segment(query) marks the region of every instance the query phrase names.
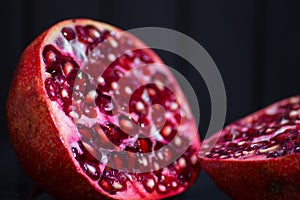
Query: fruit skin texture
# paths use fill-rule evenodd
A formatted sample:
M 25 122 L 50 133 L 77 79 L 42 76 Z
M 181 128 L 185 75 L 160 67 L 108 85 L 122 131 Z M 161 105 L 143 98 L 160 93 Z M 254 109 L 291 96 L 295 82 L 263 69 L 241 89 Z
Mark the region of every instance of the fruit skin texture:
M 35 39 L 24 51 L 16 68 L 8 96 L 6 110 L 8 127 L 11 141 L 16 152 L 19 161 L 25 172 L 39 187 L 47 192 L 56 199 L 87 199 L 114 199 L 117 197 L 106 193 L 92 184 L 98 184 L 93 182 L 82 174 L 82 170 L 75 163 L 77 162 L 68 148 L 70 148 L 65 142 L 63 132 L 69 129 L 71 125 L 59 118 L 62 113 L 57 114 L 53 108 L 45 90 L 44 80 L 43 76 L 45 71 L 41 65 L 42 61 L 41 53 L 50 32 L 55 30 L 57 26 L 64 26 L 64 23 L 68 24 L 71 21 L 63 21 L 47 30 Z M 134 194 L 130 197 L 126 196 L 118 195 L 118 199 L 148 199 L 142 192 L 138 194 Z M 151 199 L 165 198 L 170 194 L 163 194 L 153 193 Z M 150 54 L 155 62 L 163 63 L 155 54 L 150 52 Z M 84 19 L 78 19 L 75 21 L 83 24 L 87 21 L 93 23 L 95 22 Z M 196 145 L 200 145 L 197 140 Z M 183 190 L 172 193 L 180 192 Z
M 284 199 L 300 199 L 300 153 L 275 158 L 271 158 L 255 160 L 255 158 L 249 159 L 235 159 L 231 158 L 229 159 L 209 158 L 202 156 L 199 157 L 201 166 L 206 173 L 213 179 L 217 186 L 230 196 L 233 199 L 241 199 L 245 200 L 249 199 Z M 267 107 L 240 120 L 248 120 L 262 114 L 268 107 Z M 219 133 L 218 133 L 207 139 L 207 141 L 211 140 L 219 135 Z M 284 103 L 290 100 L 289 98 L 274 104 Z M 300 99 L 300 95 L 294 98 Z M 202 142 L 206 144 L 206 141 Z
M 43 189 L 47 188 L 47 192 L 59 199 L 63 199 L 67 196 L 71 199 L 79 199 L 83 197 L 90 199 L 104 199 L 105 197 L 100 195 L 88 182 L 85 178 L 79 175 L 75 166 L 70 164 L 74 162 L 70 156 L 66 148 L 60 139 L 58 126 L 54 122 L 49 110 L 49 100 L 46 99 L 40 66 L 41 61 L 40 54 L 41 45 L 49 29 L 48 29 L 26 48 L 21 57 L 14 75 L 10 91 L 8 96 L 6 109 L 8 126 L 10 134 L 10 138 L 23 169 L 34 182 L 39 183 L 39 187 Z M 59 174 L 59 176 L 53 176 L 53 174 Z M 80 185 L 85 185 L 85 187 L 80 187 Z M 48 141 L 47 145 L 44 141 Z
M 271 159 L 267 161 L 247 161 L 217 160 L 200 158 L 201 166 L 222 190 L 226 193 L 233 199 L 271 199 L 299 199 L 300 195 L 300 157 L 298 156 L 292 155 L 281 158 Z

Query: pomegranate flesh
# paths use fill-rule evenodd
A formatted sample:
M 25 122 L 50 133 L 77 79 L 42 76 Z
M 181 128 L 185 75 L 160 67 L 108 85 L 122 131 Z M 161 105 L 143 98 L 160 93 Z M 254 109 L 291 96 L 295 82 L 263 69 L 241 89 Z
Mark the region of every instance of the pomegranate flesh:
M 87 19 L 75 19 L 61 22 L 48 29 L 32 42 L 23 53 L 15 72 L 7 102 L 7 119 L 12 143 L 22 166 L 27 175 L 43 189 L 57 199 L 160 199 L 181 193 L 193 184 L 200 170 L 200 164 L 196 157 L 200 144 L 196 125 L 185 98 L 174 77 L 156 54 L 138 39 L 132 35 L 110 25 Z M 180 152 L 180 156 L 174 156 Z
M 300 199 L 300 95 L 282 100 L 233 123 L 224 128 L 221 132 L 217 133 L 204 141 L 200 151 L 200 162 L 202 167 L 212 178 L 218 186 L 234 199 Z

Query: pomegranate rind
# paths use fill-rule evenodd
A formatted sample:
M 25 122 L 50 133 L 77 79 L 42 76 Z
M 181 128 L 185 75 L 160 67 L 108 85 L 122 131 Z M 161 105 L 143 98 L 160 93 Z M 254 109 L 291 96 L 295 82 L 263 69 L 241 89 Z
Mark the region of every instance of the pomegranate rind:
M 61 28 L 72 23 L 81 24 L 90 24 L 113 31 L 122 31 L 110 25 L 86 19 L 77 19 L 75 20 L 67 20 L 54 25 L 39 36 L 26 48 L 21 57 L 15 71 L 8 97 L 6 109 L 8 127 L 10 134 L 11 141 L 21 165 L 26 174 L 41 188 L 57 199 L 142 199 L 157 199 L 175 195 L 182 192 L 188 188 L 183 188 L 164 194 L 160 194 L 155 191 L 150 194 L 139 190 L 142 188 L 135 188 L 128 186 L 127 192 L 120 192 L 115 195 L 111 195 L 105 192 L 80 169 L 79 165 L 73 156 L 67 143 L 64 132 L 68 130 L 74 131 L 75 130 L 69 122 L 65 120 L 66 116 L 61 116 L 63 113 L 54 108 L 45 90 L 45 69 L 41 54 L 44 46 L 49 43 L 54 35 L 53 33 L 59 32 Z M 159 57 L 151 50 L 147 48 L 147 52 L 156 63 L 163 63 Z M 200 144 L 197 136 L 193 145 L 197 150 Z M 138 46 L 146 47 L 143 43 L 133 36 Z M 178 87 L 176 83 L 174 87 Z
M 230 159 L 208 158 L 204 156 L 203 152 L 200 151 L 199 158 L 202 169 L 212 178 L 216 185 L 233 199 L 264 199 L 268 200 L 275 199 L 300 199 L 300 154 L 294 153 L 285 156 L 274 158 L 266 158 L 257 157 L 242 159 L 228 158 Z M 296 101 L 300 101 L 300 95 L 282 100 L 271 105 L 252 114 L 238 121 L 247 121 L 249 122 L 258 118 L 268 110 L 278 106 L 285 105 L 290 102 Z M 208 144 L 215 140 L 220 136 L 220 131 L 209 138 L 203 141 L 203 145 Z M 225 128 L 230 128 L 230 124 Z

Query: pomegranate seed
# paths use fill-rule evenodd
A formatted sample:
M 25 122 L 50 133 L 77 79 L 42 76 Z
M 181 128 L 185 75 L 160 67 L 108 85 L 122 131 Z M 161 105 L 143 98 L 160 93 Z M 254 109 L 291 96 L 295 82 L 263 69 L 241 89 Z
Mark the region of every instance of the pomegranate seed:
M 85 104 L 92 104 L 94 103 L 96 98 L 98 95 L 96 91 L 94 90 L 90 90 L 87 94 L 83 101 Z
M 131 69 L 132 64 L 132 60 L 130 60 L 129 56 L 126 54 L 122 55 L 121 57 L 119 57 L 117 61 L 119 65 L 123 67 L 124 69 L 129 70 Z
M 99 39 L 101 35 L 98 29 L 95 27 L 91 25 L 89 25 L 85 27 L 86 29 L 86 33 L 87 33 L 89 37 L 93 38 L 95 40 Z
M 87 104 L 84 104 L 83 109 L 83 113 L 86 117 L 91 118 L 95 118 L 97 117 L 97 113 L 96 109 L 92 106 Z
M 110 194 L 116 194 L 116 191 L 109 182 L 103 179 L 102 178 L 99 182 L 99 184 L 101 187 L 103 189 Z
M 75 39 L 76 36 L 74 30 L 73 29 L 68 27 L 64 27 L 61 32 L 62 32 L 63 36 L 69 41 Z
M 59 74 L 54 77 L 54 82 L 61 87 L 64 86 L 68 86 L 68 84 L 67 79 L 61 74 Z
M 48 95 L 51 100 L 56 100 L 58 99 L 57 94 L 58 90 L 58 86 L 55 84 L 51 78 L 47 78 L 45 81 L 45 87 Z
M 267 154 L 267 158 L 275 158 L 280 156 L 281 155 L 277 152 L 270 152 Z
M 45 47 L 43 51 L 43 59 L 45 63 L 47 66 L 54 65 L 58 63 L 60 63 L 61 59 L 61 53 L 52 45 L 49 45 L 45 46 Z
M 104 170 L 99 182 L 99 185 L 107 192 L 111 194 L 116 194 L 116 192 L 121 191 L 126 189 L 126 184 L 127 178 L 124 174 L 123 172 L 119 172 L 116 170 L 106 167 Z
M 108 38 L 110 35 L 111 34 L 110 31 L 105 29 L 105 30 L 102 31 L 101 34 L 102 41 Z
M 123 157 L 115 155 L 114 153 L 111 153 L 107 155 L 110 165 L 111 166 L 113 166 L 113 168 L 118 169 L 120 169 L 124 167 L 124 164 L 126 164 L 124 161 L 125 154 Z
M 152 106 L 152 110 L 151 115 L 152 121 L 156 128 L 159 130 L 161 129 L 165 122 L 164 110 L 163 107 L 157 104 L 156 104 Z
M 80 148 L 83 153 L 81 154 L 80 159 L 79 161 L 82 162 L 89 162 L 97 164 L 101 163 L 100 162 L 101 156 L 99 151 L 95 150 L 92 146 L 84 142 L 80 141 L 79 140 L 78 144 Z M 96 155 L 94 156 L 92 155 L 91 152 L 94 154 Z M 86 148 L 87 146 L 88 148 L 88 149 Z
M 73 147 L 71 150 L 72 150 L 73 156 L 75 159 L 79 161 L 80 159 L 81 161 L 81 159 L 80 155 L 77 149 Z
M 134 51 L 134 52 L 138 58 L 139 57 L 143 62 L 148 63 L 153 63 L 153 61 L 143 50 L 139 49 L 137 50 Z
M 113 115 L 113 111 L 115 106 L 111 97 L 107 95 L 103 94 L 99 94 L 95 100 L 95 102 L 98 107 L 100 111 L 101 112 L 108 115 Z
M 79 70 L 77 68 L 73 68 L 73 70 L 69 72 L 68 77 L 67 75 L 67 80 L 69 84 L 73 89 L 75 81 L 76 80 L 77 76 Z
M 124 73 L 120 70 L 118 65 L 114 66 L 111 66 L 111 65 L 107 68 L 106 69 L 103 74 L 103 78 L 105 79 L 106 83 L 110 88 L 111 86 L 111 89 L 115 89 L 110 85 L 114 82 L 117 82 L 122 76 L 123 78 Z
M 138 148 L 140 153 L 144 153 L 151 152 L 152 150 L 152 143 L 150 139 L 148 138 L 139 138 L 136 143 L 136 144 Z
M 63 109 L 66 114 L 66 115 L 70 116 L 70 114 L 73 110 L 72 102 L 70 101 L 66 101 L 68 102 L 64 102 L 63 105 Z
M 298 146 L 294 148 L 294 152 L 299 153 L 300 151 L 300 147 Z
M 69 86 L 63 85 L 60 90 L 59 92 L 61 97 L 63 98 L 61 99 L 65 102 L 66 101 L 70 101 L 72 96 L 71 92 L 69 88 Z
M 137 127 L 131 119 L 123 114 L 122 113 L 119 117 L 119 124 L 121 129 L 128 134 L 133 136 L 134 135 L 138 132 Z
M 167 193 L 168 192 L 170 191 L 168 190 L 166 185 L 162 183 L 159 183 L 157 186 L 157 192 L 163 194 Z
M 73 70 L 75 68 L 71 62 L 67 62 L 63 64 L 63 71 L 65 75 L 65 76 L 69 76 L 70 74 Z
M 134 152 L 147 153 L 152 151 L 152 143 L 150 139 L 148 138 L 141 138 L 140 134 L 140 138 L 138 138 L 133 147 L 127 147 L 126 150 L 128 150 L 132 152 Z M 143 137 L 144 137 L 146 136 L 142 136 Z
M 87 45 L 86 54 L 87 54 L 92 51 L 95 47 L 110 35 L 110 32 L 106 30 L 105 30 L 101 32 L 95 27 L 91 25 L 86 25 L 88 26 L 76 26 L 75 29 L 77 33 L 79 41 L 86 44 Z
M 82 162 L 81 167 L 86 174 L 93 180 L 98 180 L 100 178 L 99 167 L 96 165 L 92 163 L 84 162 Z
M 84 140 L 85 140 L 89 141 L 92 137 L 92 129 L 89 128 L 82 125 L 78 125 L 77 128 L 82 138 L 83 136 Z
M 87 44 L 88 43 L 94 42 L 90 40 L 92 39 L 88 39 L 90 38 L 86 35 L 86 31 L 84 27 L 82 26 L 76 26 L 75 29 L 77 33 L 79 41 Z
M 142 183 L 145 189 L 148 193 L 152 193 L 154 191 L 156 184 L 154 177 L 148 173 L 149 174 L 143 174 L 142 176 L 143 178 Z
M 165 140 L 170 141 L 174 138 L 177 132 L 177 130 L 175 126 L 171 121 L 167 120 L 164 126 L 160 132 L 160 133 L 163 137 Z
M 120 128 L 113 124 L 109 122 L 107 122 L 102 128 L 107 137 L 109 138 L 111 142 L 118 146 L 122 143 L 123 140 L 128 139 L 128 134 L 127 134 L 120 129 Z
M 109 140 L 106 136 L 103 130 L 99 124 L 96 124 L 93 126 L 94 132 L 96 135 L 96 137 L 101 139 L 102 140 L 98 142 L 101 142 L 101 147 L 105 147 L 102 145 L 109 144 L 110 144 Z

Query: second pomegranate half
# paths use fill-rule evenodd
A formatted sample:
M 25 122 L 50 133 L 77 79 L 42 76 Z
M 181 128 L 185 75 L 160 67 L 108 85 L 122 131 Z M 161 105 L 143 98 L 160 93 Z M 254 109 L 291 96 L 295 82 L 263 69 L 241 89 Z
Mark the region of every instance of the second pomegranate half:
M 295 96 L 278 102 L 235 122 L 229 125 L 222 131 L 205 140 L 200 151 L 200 161 L 203 168 L 212 178 L 221 189 L 234 199 L 241 199 L 245 200 L 262 199 L 269 200 L 278 199 L 300 199 L 300 96 Z

